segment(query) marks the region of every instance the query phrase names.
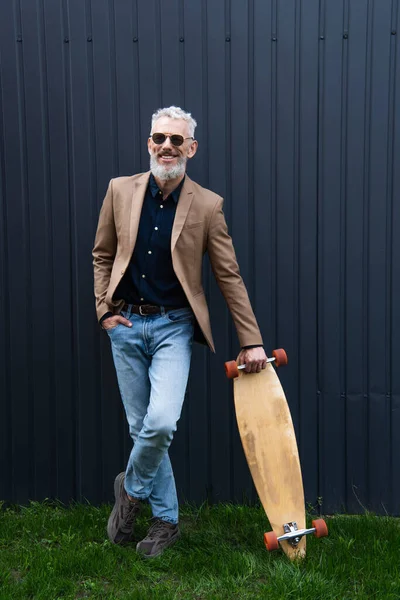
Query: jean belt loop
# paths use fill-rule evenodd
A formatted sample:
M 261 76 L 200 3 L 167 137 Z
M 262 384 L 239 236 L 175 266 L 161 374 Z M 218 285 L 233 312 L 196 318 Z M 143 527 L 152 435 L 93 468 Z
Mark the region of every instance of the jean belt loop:
M 165 316 L 165 310 L 164 306 L 160 306 L 160 311 L 162 316 Z
M 128 304 L 127 313 L 127 319 L 129 319 L 131 315 L 132 307 L 133 305 L 132 304 Z

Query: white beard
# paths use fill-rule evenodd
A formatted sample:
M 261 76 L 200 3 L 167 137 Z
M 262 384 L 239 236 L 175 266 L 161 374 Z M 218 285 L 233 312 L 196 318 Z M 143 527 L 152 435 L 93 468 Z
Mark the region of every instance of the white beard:
M 177 164 L 171 167 L 165 165 L 161 165 L 158 163 L 155 155 L 151 153 L 150 158 L 150 169 L 154 177 L 155 177 L 163 181 L 172 180 L 180 177 L 185 174 L 186 168 L 187 158 L 182 156 L 177 158 Z

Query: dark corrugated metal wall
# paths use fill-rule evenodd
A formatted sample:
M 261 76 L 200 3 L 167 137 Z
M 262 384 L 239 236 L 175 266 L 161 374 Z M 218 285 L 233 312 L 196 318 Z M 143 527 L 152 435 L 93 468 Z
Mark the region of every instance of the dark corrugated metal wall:
M 9 0 L 0 4 L 0 153 L 1 196 L 0 233 L 1 336 L 0 345 L 0 498 L 18 502 L 47 497 L 87 499 L 93 502 L 112 499 L 112 478 L 122 468 L 130 446 L 107 341 L 95 322 L 91 253 L 99 209 L 110 177 L 148 170 L 147 138 L 152 110 L 171 104 L 181 105 L 196 116 L 200 149 L 189 170 L 192 178 L 226 197 L 225 209 L 239 260 L 268 349 L 285 346 L 291 363 L 281 374 L 296 425 L 308 502 L 322 501 L 324 511 L 362 511 L 364 506 L 379 512 L 400 513 L 400 375 L 396 366 L 400 359 L 400 73 L 398 0 L 224 0 L 163 1 L 117 0 Z M 222 298 L 206 264 L 204 271 L 218 355 L 196 346 L 185 408 L 171 451 L 182 500 L 254 500 L 255 496 L 237 433 L 230 385 L 224 377 L 223 362 L 238 353 L 236 335 Z

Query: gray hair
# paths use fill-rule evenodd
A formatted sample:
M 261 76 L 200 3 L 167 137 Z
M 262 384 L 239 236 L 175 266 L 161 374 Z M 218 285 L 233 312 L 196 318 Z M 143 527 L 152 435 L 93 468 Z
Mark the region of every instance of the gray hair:
M 158 109 L 152 116 L 151 125 L 151 132 L 153 132 L 153 128 L 156 121 L 162 117 L 167 117 L 172 119 L 176 119 L 183 120 L 187 122 L 189 127 L 189 133 L 190 137 L 194 137 L 194 134 L 197 123 L 190 113 L 186 112 L 179 107 L 171 106 L 167 108 Z

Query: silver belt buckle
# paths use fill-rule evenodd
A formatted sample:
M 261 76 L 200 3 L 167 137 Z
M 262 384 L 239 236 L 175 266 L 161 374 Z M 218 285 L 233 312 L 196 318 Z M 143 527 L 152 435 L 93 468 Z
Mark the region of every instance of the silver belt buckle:
M 145 313 L 142 312 L 142 305 L 139 305 L 139 314 L 142 316 L 146 316 Z

